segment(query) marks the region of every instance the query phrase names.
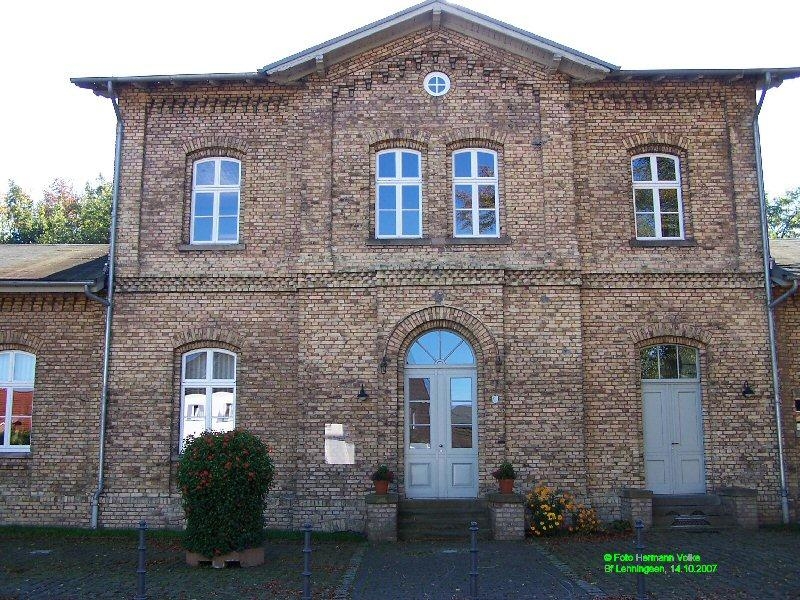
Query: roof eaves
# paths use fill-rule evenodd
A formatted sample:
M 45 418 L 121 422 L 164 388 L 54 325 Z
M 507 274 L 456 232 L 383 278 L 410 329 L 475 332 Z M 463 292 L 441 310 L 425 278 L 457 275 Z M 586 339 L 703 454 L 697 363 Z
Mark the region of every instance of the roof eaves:
M 677 79 L 724 79 L 731 82 L 747 78 L 762 78 L 769 72 L 773 79 L 770 87 L 777 87 L 785 80 L 800 77 L 800 67 L 781 67 L 779 68 L 752 68 L 730 69 L 654 69 L 632 70 L 620 70 L 609 73 L 608 78 L 626 81 L 634 79 L 649 79 L 657 81 L 668 78 Z

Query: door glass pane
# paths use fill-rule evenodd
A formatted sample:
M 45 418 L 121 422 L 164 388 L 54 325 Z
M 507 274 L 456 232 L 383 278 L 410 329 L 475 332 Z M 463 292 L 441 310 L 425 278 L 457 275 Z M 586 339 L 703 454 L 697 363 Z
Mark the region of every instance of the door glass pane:
M 409 412 L 409 444 L 430 447 L 431 438 L 430 423 L 430 378 L 409 378 L 408 382 Z
M 197 352 L 187 355 L 185 359 L 185 379 L 205 379 L 206 375 L 206 358 L 207 354 L 204 350 L 203 352 Z
M 642 379 L 658 379 L 659 375 L 658 368 L 658 346 L 652 346 L 641 351 L 641 375 Z
M 234 397 L 233 388 L 212 388 L 212 422 L 211 427 L 213 431 L 231 431 L 234 427 L 234 406 L 233 408 Z
M 661 345 L 659 349 L 660 375 L 661 379 L 674 379 L 678 378 L 677 349 L 675 345 Z
M 454 425 L 452 427 L 451 448 L 472 448 L 472 426 Z
M 678 346 L 679 362 L 680 378 L 697 378 L 697 352 L 695 348 L 684 346 Z

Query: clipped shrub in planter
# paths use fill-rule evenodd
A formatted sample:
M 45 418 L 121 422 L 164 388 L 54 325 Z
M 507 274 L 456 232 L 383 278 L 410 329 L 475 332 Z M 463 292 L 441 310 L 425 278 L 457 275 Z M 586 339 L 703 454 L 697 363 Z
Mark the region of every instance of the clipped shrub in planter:
M 242 430 L 221 433 L 205 432 L 201 436 L 187 440 L 179 465 L 177 481 L 183 497 L 183 506 L 187 522 L 184 543 L 188 551 L 207 557 L 214 557 L 262 545 L 264 538 L 264 510 L 266 497 L 273 478 L 274 466 L 267 448 L 259 438 Z

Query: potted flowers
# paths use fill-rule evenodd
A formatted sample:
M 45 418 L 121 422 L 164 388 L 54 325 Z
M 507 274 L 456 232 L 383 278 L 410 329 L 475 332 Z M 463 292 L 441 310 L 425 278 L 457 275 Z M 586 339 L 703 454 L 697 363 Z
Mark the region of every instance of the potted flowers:
M 500 494 L 509 494 L 513 493 L 513 485 L 516 475 L 512 464 L 508 461 L 504 461 L 497 470 L 496 470 L 491 474 L 499 481 Z
M 384 495 L 388 493 L 388 486 L 390 482 L 393 482 L 394 478 L 394 472 L 389 470 L 388 465 L 382 463 L 372 475 L 372 479 L 375 486 L 375 493 L 379 495 Z

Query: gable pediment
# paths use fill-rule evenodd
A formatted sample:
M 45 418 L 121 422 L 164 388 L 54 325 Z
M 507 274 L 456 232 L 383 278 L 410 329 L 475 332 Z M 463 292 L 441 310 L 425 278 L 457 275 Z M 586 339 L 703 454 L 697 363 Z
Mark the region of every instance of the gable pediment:
M 315 72 L 323 73 L 327 68 L 384 44 L 425 29 L 440 30 L 451 30 L 512 53 L 555 72 L 561 72 L 579 81 L 596 81 L 604 78 L 619 67 L 465 8 L 439 0 L 430 0 L 413 7 L 263 67 L 258 71 L 278 83 L 290 83 Z

